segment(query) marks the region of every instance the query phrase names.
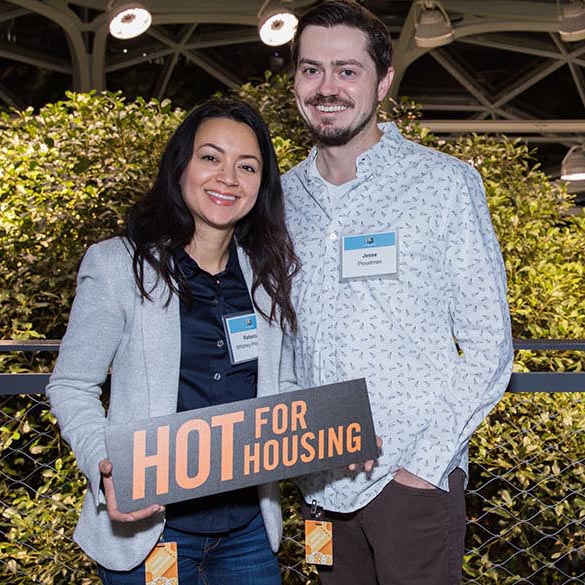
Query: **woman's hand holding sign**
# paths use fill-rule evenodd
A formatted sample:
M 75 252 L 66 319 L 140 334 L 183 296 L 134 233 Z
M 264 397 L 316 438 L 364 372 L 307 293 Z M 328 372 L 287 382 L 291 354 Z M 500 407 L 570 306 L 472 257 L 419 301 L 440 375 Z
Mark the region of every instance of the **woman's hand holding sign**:
M 113 521 L 127 523 L 142 520 L 156 514 L 164 511 L 164 506 L 158 505 L 152 505 L 146 508 L 127 513 L 122 512 L 118 509 L 114 489 L 112 474 L 112 462 L 108 459 L 103 459 L 98 465 L 102 478 L 103 489 L 106 500 L 106 504 L 109 517 Z

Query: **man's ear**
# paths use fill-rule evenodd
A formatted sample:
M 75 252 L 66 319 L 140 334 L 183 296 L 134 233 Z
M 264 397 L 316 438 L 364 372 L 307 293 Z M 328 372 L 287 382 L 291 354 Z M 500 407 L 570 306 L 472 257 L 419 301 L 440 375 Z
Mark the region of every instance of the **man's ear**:
M 378 101 L 381 102 L 386 96 L 390 88 L 392 81 L 394 77 L 394 71 L 393 67 L 389 67 L 384 77 L 378 82 L 377 93 Z

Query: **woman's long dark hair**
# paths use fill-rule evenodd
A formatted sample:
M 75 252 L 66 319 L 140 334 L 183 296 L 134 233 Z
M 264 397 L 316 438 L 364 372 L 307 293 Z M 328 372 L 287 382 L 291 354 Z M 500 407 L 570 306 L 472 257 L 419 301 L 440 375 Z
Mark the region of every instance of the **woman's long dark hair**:
M 145 283 L 144 263 L 150 264 L 157 274 L 157 281 L 162 279 L 169 289 L 169 296 L 174 293 L 190 303 L 191 296 L 184 277 L 173 260 L 173 251 L 188 244 L 192 240 L 195 230 L 194 218 L 184 201 L 179 180 L 192 157 L 196 132 L 203 121 L 210 118 L 224 118 L 245 124 L 252 129 L 258 142 L 263 161 L 261 183 L 256 203 L 250 212 L 237 223 L 235 231 L 237 242 L 245 251 L 250 259 L 253 272 L 252 299 L 255 307 L 269 322 L 278 319 L 280 327 L 295 331 L 297 322 L 290 298 L 292 279 L 299 269 L 299 263 L 285 224 L 283 195 L 277 161 L 268 130 L 260 114 L 247 103 L 230 99 L 212 99 L 191 111 L 172 136 L 163 153 L 154 185 L 128 212 L 124 234 L 133 247 L 133 270 L 136 283 L 143 299 L 151 300 L 151 294 L 156 283 Z M 255 294 L 259 286 L 263 287 L 273 301 L 268 315 L 255 302 Z

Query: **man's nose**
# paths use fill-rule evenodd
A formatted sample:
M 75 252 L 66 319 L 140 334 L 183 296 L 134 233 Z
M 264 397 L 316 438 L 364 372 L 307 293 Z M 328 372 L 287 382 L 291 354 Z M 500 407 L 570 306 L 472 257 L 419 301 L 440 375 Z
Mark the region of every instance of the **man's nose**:
M 318 89 L 318 93 L 323 96 L 336 96 L 339 92 L 339 88 L 336 82 L 334 75 L 331 73 L 325 73 L 322 77 Z

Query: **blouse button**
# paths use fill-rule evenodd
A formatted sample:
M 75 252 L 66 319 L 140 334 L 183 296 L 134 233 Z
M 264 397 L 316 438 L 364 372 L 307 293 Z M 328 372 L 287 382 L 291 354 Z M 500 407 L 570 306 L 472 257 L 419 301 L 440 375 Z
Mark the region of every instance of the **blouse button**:
M 220 348 L 224 346 L 224 341 L 220 339 L 221 340 L 218 340 L 216 345 L 217 345 L 218 348 Z
M 220 373 L 216 373 L 213 375 L 213 379 L 216 381 L 217 381 L 221 380 L 221 376 L 222 377 Z
M 335 240 L 339 237 L 338 236 L 336 232 L 333 232 L 329 234 L 329 236 L 330 240 L 334 241 Z

